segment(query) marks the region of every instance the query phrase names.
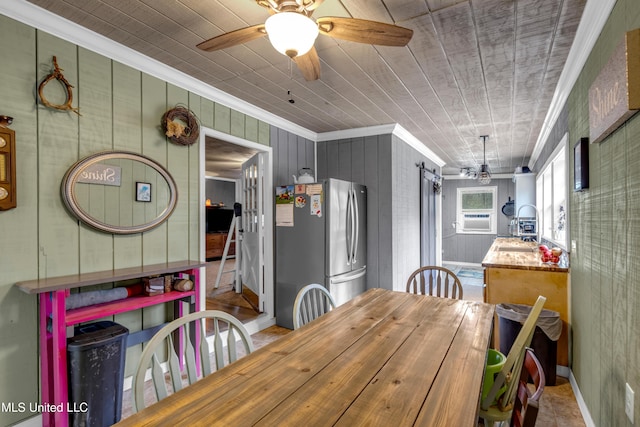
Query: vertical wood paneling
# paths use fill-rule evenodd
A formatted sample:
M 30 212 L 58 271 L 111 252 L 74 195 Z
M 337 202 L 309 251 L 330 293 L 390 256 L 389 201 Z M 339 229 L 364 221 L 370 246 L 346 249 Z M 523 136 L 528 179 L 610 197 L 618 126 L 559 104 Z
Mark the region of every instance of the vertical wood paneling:
M 367 288 L 380 287 L 390 289 L 403 290 L 406 278 L 419 265 L 420 238 L 419 207 L 420 198 L 419 175 L 416 163 L 424 161 L 430 167 L 435 167 L 432 162 L 395 136 L 389 134 L 342 140 L 328 141 L 318 143 L 318 169 L 320 179 L 331 178 L 343 179 L 361 183 L 367 187 Z
M 143 74 L 142 79 L 142 89 L 143 93 L 142 106 L 142 153 L 167 168 L 167 144 L 166 139 L 159 129 L 159 120 L 167 109 L 166 94 L 166 83 L 154 77 Z M 145 264 L 153 264 L 167 261 L 167 222 L 143 234 L 143 260 Z M 144 207 L 144 203 L 138 202 L 139 207 Z
M 96 152 L 111 150 L 113 145 L 112 125 L 113 121 L 112 106 L 112 88 L 111 61 L 100 55 L 82 48 L 78 48 L 79 80 L 77 86 L 77 100 L 82 116 L 79 122 L 79 153 L 78 160 Z M 80 272 L 89 272 L 113 269 L 113 238 L 110 234 L 99 232 L 81 224 L 79 231 Z M 92 197 L 91 206 L 104 214 L 108 211 L 113 211 L 111 206 L 117 201 L 116 187 L 106 188 L 106 186 L 88 186 L 91 190 Z
M 270 135 L 271 126 L 267 123 L 259 120 L 258 125 L 258 142 L 264 145 L 269 146 L 270 146 L 270 140 L 271 134 Z
M 351 145 L 351 181 L 358 183 L 365 183 L 365 172 L 366 166 L 365 157 L 364 138 L 353 138 Z
M 79 272 L 79 230 L 78 223 L 64 208 L 60 195 L 60 184 L 66 170 L 78 159 L 79 147 L 79 117 L 72 112 L 55 110 L 38 104 L 38 138 L 39 142 L 38 165 L 39 246 L 40 254 L 39 277 L 55 277 Z M 43 32 L 37 32 L 38 53 L 37 57 L 38 71 L 38 81 L 42 81 L 53 69 L 52 56 L 56 55 L 58 64 L 64 71 L 65 78 L 74 86 L 78 85 L 77 47 Z M 61 94 L 55 91 L 49 92 L 46 85 L 44 93 L 50 102 L 63 103 L 55 98 Z
M 214 112 L 214 129 L 226 133 L 231 133 L 231 110 L 230 108 L 218 103 L 215 103 Z
M 143 153 L 165 167 L 167 167 L 167 143 L 166 139 L 159 129 L 159 120 L 168 108 L 167 99 L 167 84 L 156 78 L 143 73 L 142 80 L 142 89 L 143 93 L 142 104 L 142 139 Z M 168 261 L 168 224 L 166 222 L 142 235 L 143 250 L 143 264 L 153 264 Z M 142 322 L 144 328 L 162 323 L 166 319 L 165 306 L 153 306 L 143 309 Z M 145 203 L 137 202 L 138 207 L 146 208 Z
M 200 174 L 200 140 L 189 147 L 188 158 L 188 169 L 189 173 L 188 184 L 188 230 L 189 236 L 188 251 L 188 259 L 197 260 L 204 260 L 204 253 L 200 254 L 200 214 L 201 210 L 205 209 L 199 198 L 202 181 Z M 189 92 L 189 107 L 196 117 L 200 117 L 201 113 L 202 102 L 201 97 Z M 183 258 L 187 257 L 183 253 Z
M 34 29 L 0 15 L 0 57 L 12 59 L 4 61 L 3 77 L 0 81 L 0 112 L 16 118 L 10 127 L 16 132 L 16 163 L 17 173 L 17 207 L 0 213 L 0 270 L 0 313 L 0 369 L 2 373 L 0 384 L 0 402 L 29 402 L 38 401 L 38 357 L 37 324 L 38 315 L 36 298 L 27 295 L 15 288 L 14 283 L 38 275 L 38 230 L 36 226 L 38 217 L 38 197 L 37 193 L 38 179 L 32 174 L 25 174 L 24 171 L 38 171 L 38 130 L 36 125 L 37 112 L 34 106 L 34 86 L 39 76 L 36 71 L 36 33 Z M 25 414 L 3 412 L 1 416 L 4 423 L 9 425 L 18 422 Z
M 238 137 L 245 138 L 245 115 L 235 110 L 231 110 L 230 123 L 230 134 Z
M 393 229 L 392 227 L 394 215 L 393 208 L 392 177 L 393 173 L 392 158 L 392 148 L 391 150 L 392 139 L 392 135 L 382 135 L 378 137 L 378 162 L 377 167 L 378 171 L 377 180 L 379 194 L 378 203 L 378 226 L 379 262 L 379 272 L 378 283 L 379 287 L 387 289 L 393 289 L 393 260 L 391 257 L 393 255 Z
M 200 119 L 202 125 L 227 131 L 231 130 L 231 110 L 153 77 L 0 15 L 0 55 L 5 59 L 0 87 L 0 113 L 15 117 L 11 128 L 16 131 L 18 208 L 0 213 L 1 250 L 0 265 L 4 272 L 0 277 L 0 341 L 0 370 L 3 374 L 0 384 L 0 402 L 35 402 L 39 400 L 37 298 L 23 293 L 13 286 L 17 281 L 157 263 L 169 260 L 200 257 L 199 238 L 199 143 L 188 147 L 169 145 L 159 128 L 162 113 L 179 102 L 188 106 Z M 142 153 L 167 167 L 178 183 L 179 205 L 168 222 L 149 232 L 124 236 L 101 233 L 80 224 L 65 210 L 60 194 L 60 185 L 64 174 L 73 163 L 89 154 L 112 149 Z M 53 70 L 52 58 L 55 54 L 66 79 L 73 85 L 74 107 L 79 106 L 82 115 L 44 107 L 35 99 L 37 84 Z M 112 198 L 110 189 L 87 192 L 93 207 L 99 206 L 101 216 L 132 222 L 132 217 L 157 216 L 156 205 L 132 201 L 130 197 Z M 167 305 L 115 315 L 113 319 L 133 332 L 165 322 L 172 308 Z M 234 112 L 234 123 L 244 123 L 244 129 L 233 128 L 247 138 L 269 146 L 271 128 L 269 124 Z M 56 81 L 45 87 L 45 96 L 53 103 L 64 103 L 64 92 Z M 146 174 L 144 166 L 122 163 L 124 182 L 130 182 L 136 174 Z M 142 345 L 127 349 L 126 375 L 133 373 Z M 0 424 L 14 424 L 33 414 L 5 413 L 0 416 Z M 313 160 L 313 142 L 301 140 L 305 158 Z M 285 146 L 282 154 L 286 159 L 289 147 Z M 96 287 L 112 287 L 108 282 Z M 156 185 L 158 199 L 163 197 Z
M 213 101 L 208 100 L 204 98 L 201 98 L 200 107 L 200 114 L 198 117 L 202 126 L 214 129 L 214 115 L 215 105 Z
M 248 116 L 243 115 L 244 121 L 244 138 L 250 141 L 254 142 L 258 142 L 259 127 L 258 123 L 258 119 Z
M 142 86 L 141 81 L 142 77 L 140 72 L 132 68 L 117 62 L 112 62 L 113 97 L 113 146 L 115 150 L 123 150 L 141 152 L 142 148 L 141 138 L 142 132 L 141 109 Z M 113 262 L 114 268 L 125 268 L 142 264 L 142 234 L 137 234 L 130 236 L 113 236 Z M 121 216 L 131 218 L 134 200 L 130 198 L 119 203 L 120 208 L 118 212 Z M 131 174 L 132 170 L 123 169 L 122 174 Z
M 379 203 L 380 195 L 378 179 L 378 170 L 377 166 L 379 161 L 379 146 L 377 136 L 368 136 L 363 140 L 364 158 L 363 180 L 361 183 L 367 186 L 367 203 L 368 207 L 367 214 L 367 284 L 368 288 L 376 288 L 380 287 L 379 276 L 379 268 L 381 260 L 385 253 L 380 250 L 379 233 Z
M 288 133 L 287 150 L 288 155 L 287 160 L 287 171 L 286 175 L 288 180 L 287 182 L 293 182 L 293 175 L 298 175 L 298 171 L 300 167 L 298 165 L 298 153 L 299 149 L 298 142 L 298 136 L 292 133 Z
M 167 222 L 168 256 L 168 261 L 177 261 L 185 258 L 189 252 L 189 200 L 190 196 L 189 192 L 190 172 L 191 168 L 184 166 L 189 164 L 189 152 L 192 148 L 197 150 L 197 143 L 191 146 L 184 146 L 167 141 L 167 169 L 173 177 L 178 189 L 182 189 L 178 193 L 178 198 L 175 210 L 169 218 Z M 173 85 L 167 85 L 167 102 L 168 108 L 178 105 L 189 106 L 189 92 Z

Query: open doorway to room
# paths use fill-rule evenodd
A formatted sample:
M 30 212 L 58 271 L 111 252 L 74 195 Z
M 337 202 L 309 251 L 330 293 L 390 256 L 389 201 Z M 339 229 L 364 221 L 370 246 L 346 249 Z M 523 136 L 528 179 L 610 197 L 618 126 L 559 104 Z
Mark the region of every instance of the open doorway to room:
M 271 149 L 272 148 L 210 129 L 204 129 L 204 164 L 202 204 L 202 230 L 204 251 L 207 264 L 203 282 L 206 309 L 217 309 L 232 314 L 243 322 L 248 329 L 258 330 L 268 325 L 268 320 L 273 318 L 273 254 L 267 249 L 273 245 L 271 178 L 272 174 Z M 263 169 L 259 180 L 253 180 L 253 188 L 247 188 L 247 165 L 254 165 L 256 157 L 261 159 Z M 247 202 L 254 199 L 246 197 L 248 192 L 254 195 L 260 191 L 260 201 L 263 213 L 258 218 L 255 214 L 249 215 L 245 209 Z M 246 244 L 245 230 L 254 231 L 261 229 L 260 239 L 257 245 L 255 235 L 251 235 L 251 244 Z M 256 270 L 262 272 L 259 288 L 254 284 Z M 238 217 L 240 207 L 234 210 L 234 203 L 241 203 L 242 215 Z M 249 227 L 245 218 L 253 218 L 253 227 Z

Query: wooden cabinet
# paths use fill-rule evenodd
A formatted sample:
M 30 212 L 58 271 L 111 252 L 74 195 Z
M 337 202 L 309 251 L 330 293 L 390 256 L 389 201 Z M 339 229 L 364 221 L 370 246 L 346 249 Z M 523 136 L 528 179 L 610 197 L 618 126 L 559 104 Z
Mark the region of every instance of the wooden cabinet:
M 546 296 L 545 309 L 558 312 L 563 323 L 562 332 L 558 342 L 557 364 L 561 366 L 569 366 L 570 291 L 568 266 L 549 265 L 541 262 L 537 249 L 537 245 L 532 242 L 523 242 L 519 239 L 496 239 L 482 263 L 485 268 L 485 302 L 494 304 L 507 303 L 533 305 L 539 295 Z M 494 348 L 499 348 L 499 323 L 496 315 L 493 344 Z
M 228 233 L 206 233 L 206 258 L 209 259 L 214 258 L 218 258 L 222 257 L 224 249 L 227 239 Z M 232 241 L 230 244 L 228 255 L 235 255 L 235 242 Z
M 504 268 L 486 268 L 486 302 L 494 304 L 507 303 L 533 305 L 540 294 L 547 298 L 543 309 L 555 311 L 559 313 L 563 324 L 562 333 L 558 342 L 557 364 L 563 366 L 569 366 L 568 345 L 569 328 L 568 273 L 564 272 L 557 272 L 514 269 Z M 499 323 L 495 323 L 494 333 L 494 348 L 499 348 Z

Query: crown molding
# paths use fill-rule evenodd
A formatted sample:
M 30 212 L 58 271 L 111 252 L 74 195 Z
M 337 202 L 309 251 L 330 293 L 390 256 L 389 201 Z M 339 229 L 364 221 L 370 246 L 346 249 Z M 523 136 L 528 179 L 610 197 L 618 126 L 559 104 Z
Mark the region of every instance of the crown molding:
M 374 126 L 349 129 L 345 130 L 327 132 L 317 134 L 317 142 L 364 137 L 387 134 L 391 134 L 396 136 L 413 148 L 435 163 L 439 167 L 445 166 L 445 162 L 408 131 L 399 124 L 387 124 Z
M 530 167 L 535 164 L 557 120 L 580 73 L 615 5 L 616 0 L 588 0 L 586 5 L 571 48 L 558 82 L 556 89 L 535 146 L 529 161 Z
M 316 133 L 256 106 L 231 95 L 156 60 L 79 25 L 60 16 L 54 14 L 24 0 L 1 0 L 0 5 L 0 14 L 4 15 L 18 21 L 119 62 L 208 99 L 226 106 L 282 129 L 310 140 L 315 141 L 317 137 Z

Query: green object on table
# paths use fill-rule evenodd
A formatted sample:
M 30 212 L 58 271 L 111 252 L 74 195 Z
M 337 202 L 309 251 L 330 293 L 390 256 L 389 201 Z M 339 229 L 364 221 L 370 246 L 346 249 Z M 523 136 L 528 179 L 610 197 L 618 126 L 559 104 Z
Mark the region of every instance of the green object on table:
M 486 397 L 494 383 L 495 378 L 506 362 L 506 356 L 502 353 L 494 349 L 489 349 L 488 352 L 482 391 L 482 401 Z M 493 403 L 495 403 L 506 390 L 506 384 L 497 394 Z

